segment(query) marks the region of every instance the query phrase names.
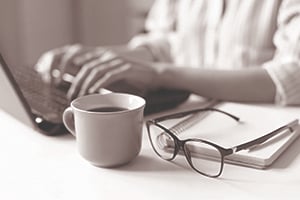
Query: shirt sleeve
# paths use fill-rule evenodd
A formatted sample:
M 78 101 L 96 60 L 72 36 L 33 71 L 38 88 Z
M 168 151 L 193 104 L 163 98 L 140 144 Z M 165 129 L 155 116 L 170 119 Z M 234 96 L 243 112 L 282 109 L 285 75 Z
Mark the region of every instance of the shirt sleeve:
M 284 105 L 300 105 L 300 0 L 284 0 L 281 5 L 278 16 L 278 28 L 274 36 L 273 40 L 276 47 L 276 51 L 273 59 L 263 65 L 263 66 L 268 72 L 276 87 L 276 103 Z
M 165 62 L 170 62 L 172 61 L 170 49 L 170 40 L 174 35 L 176 16 L 176 0 L 156 0 L 153 5 L 149 13 L 145 23 L 146 34 L 140 34 L 132 38 L 128 45 L 130 48 L 143 47 L 147 48 L 151 52 L 153 56 L 156 61 Z

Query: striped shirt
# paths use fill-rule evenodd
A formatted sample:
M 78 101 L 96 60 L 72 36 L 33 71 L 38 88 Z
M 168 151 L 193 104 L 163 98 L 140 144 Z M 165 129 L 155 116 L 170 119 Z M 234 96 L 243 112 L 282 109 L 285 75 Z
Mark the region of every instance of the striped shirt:
M 186 66 L 210 69 L 227 69 L 231 70 L 252 67 L 263 67 L 268 73 L 276 86 L 276 102 L 285 105 L 291 105 L 300 104 L 300 0 L 189 0 L 157 0 L 150 11 L 145 26 L 148 33 L 135 36 L 128 44 L 133 47 L 146 46 L 150 49 L 157 61 L 164 62 L 172 62 L 179 66 Z

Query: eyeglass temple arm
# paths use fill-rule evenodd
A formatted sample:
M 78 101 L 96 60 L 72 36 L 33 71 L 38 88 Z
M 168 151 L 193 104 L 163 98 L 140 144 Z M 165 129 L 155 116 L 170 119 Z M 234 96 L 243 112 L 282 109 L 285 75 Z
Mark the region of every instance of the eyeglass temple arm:
M 241 120 L 238 118 L 240 117 L 236 117 L 236 116 L 224 111 L 214 108 L 199 108 L 201 109 L 196 109 L 188 111 L 177 113 L 169 115 L 166 115 L 155 119 L 156 123 L 157 122 L 163 121 L 169 119 L 174 119 L 184 117 L 191 114 L 204 111 L 215 111 L 226 115 L 237 121 Z
M 289 123 L 267 134 L 263 136 L 253 140 L 239 145 L 232 148 L 234 152 L 239 152 L 237 151 L 248 149 L 257 145 L 261 144 L 280 133 L 284 130 L 287 129 L 291 131 L 289 132 L 293 132 L 296 125 L 298 125 L 298 119 L 296 119 Z

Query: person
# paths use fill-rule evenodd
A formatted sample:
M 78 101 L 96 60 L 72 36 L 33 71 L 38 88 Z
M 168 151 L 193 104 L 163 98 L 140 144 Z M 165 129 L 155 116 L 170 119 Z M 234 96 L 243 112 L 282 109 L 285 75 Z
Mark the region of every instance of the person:
M 248 1 L 220 0 L 216 1 L 204 0 L 156 0 L 149 12 L 145 25 L 146 33 L 133 37 L 126 47 L 119 48 L 97 47 L 88 47 L 76 44 L 55 49 L 43 54 L 37 63 L 36 68 L 45 81 L 60 81 L 64 72 L 75 66 L 79 65 L 80 69 L 73 81 L 68 93 L 69 98 L 95 92 L 117 82 L 122 82 L 134 85 L 144 90 L 154 90 L 161 87 L 186 90 L 204 97 L 226 101 L 249 102 L 264 102 L 285 105 L 300 105 L 300 0 L 272 0 L 268 1 L 254 0 Z M 56 79 L 51 75 L 54 68 L 60 72 Z

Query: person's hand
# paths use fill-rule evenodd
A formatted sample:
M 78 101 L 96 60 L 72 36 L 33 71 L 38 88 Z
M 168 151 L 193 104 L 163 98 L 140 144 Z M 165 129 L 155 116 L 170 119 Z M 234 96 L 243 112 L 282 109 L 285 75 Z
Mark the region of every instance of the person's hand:
M 96 92 L 102 88 L 105 88 L 115 83 L 120 82 L 126 83 L 135 87 L 141 90 L 146 90 L 155 88 L 159 86 L 158 79 L 159 75 L 161 66 L 157 64 L 142 60 L 132 56 L 131 52 L 120 52 L 108 51 L 102 56 L 90 62 L 83 66 L 75 78 L 68 92 L 68 96 L 70 99 L 87 94 Z
M 123 85 L 128 84 L 125 82 L 130 82 L 129 87 L 132 86 L 139 91 L 143 91 L 147 88 L 152 88 L 155 84 L 151 83 L 153 76 L 156 72 L 149 61 L 153 59 L 151 54 L 146 48 L 129 49 L 123 46 L 113 47 L 87 47 L 77 44 L 73 45 L 69 45 L 48 51 L 42 55 L 35 66 L 35 68 L 40 74 L 45 82 L 49 82 L 59 84 L 64 79 L 65 75 L 70 73 L 76 77 L 68 81 L 73 82 L 68 92 L 68 97 L 71 99 L 86 94 L 95 92 L 102 87 L 106 87 L 121 80 Z
M 75 45 L 69 45 L 48 51 L 41 56 L 35 66 L 36 71 L 41 75 L 42 79 L 46 82 L 55 82 L 59 83 L 63 77 L 65 72 L 69 72 L 78 71 L 80 67 L 84 65 L 101 56 L 106 50 L 105 48 L 97 47 L 85 47 L 76 43 Z

